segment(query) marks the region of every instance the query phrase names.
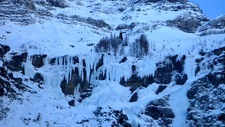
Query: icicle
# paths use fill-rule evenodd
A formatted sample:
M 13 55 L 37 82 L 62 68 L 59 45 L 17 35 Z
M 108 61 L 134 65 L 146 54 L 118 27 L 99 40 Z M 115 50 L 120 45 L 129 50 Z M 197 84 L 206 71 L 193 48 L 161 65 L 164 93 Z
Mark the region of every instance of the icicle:
M 69 59 L 70 66 L 69 71 L 70 71 L 69 74 L 70 76 L 69 78 L 71 81 L 72 77 L 73 65 L 72 56 L 70 56 Z

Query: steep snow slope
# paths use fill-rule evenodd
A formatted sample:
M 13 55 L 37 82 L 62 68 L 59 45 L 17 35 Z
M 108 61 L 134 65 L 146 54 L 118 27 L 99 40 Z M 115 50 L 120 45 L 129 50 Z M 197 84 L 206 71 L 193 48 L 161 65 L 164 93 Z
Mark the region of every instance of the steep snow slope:
M 224 34 L 201 36 L 196 33 L 185 32 L 176 25 L 168 25 L 168 20 L 172 21 L 178 17 L 183 15 L 190 14 L 194 17 L 203 19 L 200 9 L 195 5 L 189 2 L 185 3 L 159 2 L 154 3 L 143 1 L 138 2 L 134 1 L 118 0 L 113 1 L 103 0 L 87 0 L 83 1 L 71 0 L 65 2 L 68 6 L 64 8 L 50 6 L 46 0 L 45 3 L 34 2 L 36 10 L 30 11 L 26 4 L 14 4 L 7 1 L 0 2 L 2 7 L 0 13 L 4 14 L 0 21 L 1 26 L 0 35 L 0 44 L 8 45 L 11 48 L 9 52 L 1 57 L 1 65 L 7 72 L 6 77 L 1 73 L 1 82 L 5 92 L 0 101 L 1 112 L 0 125 L 13 127 L 20 126 L 51 126 L 55 127 L 92 126 L 171 126 L 176 127 L 187 126 L 187 116 L 190 105 L 189 99 L 186 95 L 194 81 L 195 81 L 211 72 L 205 65 L 201 65 L 199 72 L 196 73 L 197 64 L 195 60 L 201 57 L 201 53 L 206 53 L 219 48 L 225 46 L 225 41 Z M 125 53 L 121 55 L 105 54 L 103 55 L 95 52 L 95 46 L 102 37 L 108 36 L 112 33 L 119 34 L 122 30 L 128 38 L 128 45 L 132 43 L 142 34 L 146 35 L 150 44 L 150 51 L 148 55 L 142 58 L 136 58 L 130 55 L 129 46 L 125 47 Z M 20 62 L 24 69 L 16 71 L 7 65 L 11 65 L 10 61 L 16 61 L 13 56 L 27 52 L 26 60 Z M 25 25 L 21 21 L 16 19 L 23 18 L 22 14 L 4 13 L 8 10 L 12 10 L 14 6 L 18 11 L 29 10 L 26 14 L 31 16 L 32 21 Z M 22 90 L 12 83 L 19 77 L 23 85 L 25 85 L 27 90 Z M 182 85 L 178 83 L 177 76 L 186 74 L 188 78 Z M 5 87 L 8 80 L 11 84 L 7 86 L 17 91 L 15 96 L 10 96 L 9 88 Z M 42 19 L 43 13 L 39 12 L 45 12 L 50 15 Z M 12 72 L 13 78 L 9 77 Z M 167 83 L 163 82 L 169 78 Z M 42 75 L 37 78 L 37 74 Z M 202 24 L 206 22 L 201 20 Z M 124 62 L 120 62 L 125 58 Z M 43 62 L 43 65 L 38 62 Z

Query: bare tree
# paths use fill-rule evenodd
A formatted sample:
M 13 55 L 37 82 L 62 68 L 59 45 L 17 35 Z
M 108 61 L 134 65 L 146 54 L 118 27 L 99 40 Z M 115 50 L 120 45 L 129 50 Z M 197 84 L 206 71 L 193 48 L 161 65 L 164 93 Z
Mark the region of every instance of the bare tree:
M 145 55 L 148 55 L 149 49 L 149 43 L 145 35 L 143 34 L 141 34 L 140 38 L 136 39 L 134 43 L 131 44 L 130 49 L 130 54 L 135 57 L 140 58 L 141 58 Z

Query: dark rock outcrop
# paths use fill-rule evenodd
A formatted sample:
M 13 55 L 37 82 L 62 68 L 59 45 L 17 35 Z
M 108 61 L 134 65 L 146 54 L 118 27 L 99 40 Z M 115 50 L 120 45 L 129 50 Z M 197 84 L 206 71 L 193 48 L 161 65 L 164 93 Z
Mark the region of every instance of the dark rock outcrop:
M 14 71 L 21 71 L 22 72 L 23 71 L 23 67 L 22 63 L 25 62 L 26 62 L 27 54 L 28 53 L 17 54 L 19 53 L 13 53 L 11 54 L 12 56 L 10 61 L 6 61 L 4 64 L 9 70 Z
M 26 61 L 27 53 L 17 54 L 19 53 L 12 53 L 8 56 L 11 57 L 10 61 L 7 60 L 5 61 L 1 59 L 0 60 L 1 60 L 3 64 L 0 68 L 0 96 L 7 96 L 12 99 L 15 99 L 18 94 L 20 94 L 16 91 L 20 90 L 25 91 L 25 90 L 29 90 L 29 87 L 23 84 L 22 79 L 23 78 L 15 78 L 13 74 L 9 71 L 22 71 L 23 68 L 21 63 Z M 10 48 L 9 46 L 1 45 L 0 43 L 0 54 L 2 59 L 6 53 L 10 50 Z M 3 113 L 2 115 L 4 115 Z
M 66 0 L 45 0 L 48 2 L 53 6 L 57 7 L 64 8 L 68 6 L 65 1 Z
M 71 106 L 75 106 L 75 100 L 72 100 L 67 103 Z
M 200 27 L 199 27 L 198 31 L 200 32 L 200 36 L 203 36 L 213 34 L 224 34 L 225 32 L 225 15 L 223 16 L 221 16 L 215 19 L 213 19 L 208 22 Z
M 127 61 L 127 57 L 123 57 L 125 58 L 121 59 L 119 63 L 123 63 Z
M 190 33 L 194 33 L 198 30 L 196 29 L 201 26 L 203 22 L 205 22 L 209 20 L 205 17 L 201 15 L 199 15 L 185 14 L 180 16 L 179 16 L 173 20 L 168 20 L 167 23 L 168 26 L 175 27 L 185 32 Z
M 143 86 L 143 87 L 147 87 L 148 85 L 153 83 L 154 81 L 153 77 L 152 75 L 141 77 L 137 76 L 139 75 L 133 74 L 126 82 L 123 77 L 120 81 L 120 84 L 127 87 L 137 88 Z
M 10 49 L 10 47 L 5 45 L 0 44 L 0 58 L 4 58 L 3 57 Z
M 156 120 L 159 120 L 159 124 L 162 126 L 168 126 L 173 123 L 172 122 L 173 118 L 175 118 L 175 116 L 171 108 L 169 108 L 169 105 L 165 99 L 157 99 L 159 100 L 155 100 L 148 103 L 147 105 L 144 113 L 149 116 Z
M 165 85 L 159 85 L 158 90 L 157 88 L 156 94 L 158 94 L 163 91 L 163 90 L 167 88 L 167 86 Z
M 168 63 L 164 61 L 164 62 L 157 63 L 157 68 L 154 75 L 154 81 L 159 84 L 169 84 L 172 80 L 173 65 L 170 63 Z
M 182 85 L 186 83 L 184 82 L 186 82 L 188 78 L 187 74 L 179 73 L 175 75 L 175 81 L 177 85 Z
M 168 84 L 172 81 L 172 77 L 174 73 L 178 76 L 175 77 L 176 84 L 177 82 L 180 86 L 181 85 L 185 83 L 187 79 L 187 75 L 185 74 L 183 74 L 184 67 L 186 56 L 184 55 L 180 58 L 178 58 L 178 55 L 173 56 L 167 57 L 165 61 L 159 62 L 156 64 L 157 68 L 154 75 L 154 81 L 159 84 Z
M 184 73 L 184 66 L 186 57 L 184 54 L 182 57 L 178 57 L 178 55 L 174 55 L 176 56 L 170 56 L 168 57 L 163 61 L 156 63 L 156 66 L 157 68 L 153 77 L 152 75 L 142 77 L 138 76 L 137 69 L 135 65 L 132 65 L 132 73 L 131 77 L 127 80 L 125 81 L 124 77 L 121 78 L 120 83 L 122 85 L 128 87 L 135 88 L 142 87 L 146 87 L 150 84 L 154 83 L 163 84 L 168 84 L 174 81 L 178 84 L 176 85 L 184 85 L 187 80 L 188 79 L 187 74 Z M 160 92 L 162 91 L 157 91 Z
M 138 93 L 136 92 L 134 92 L 131 97 L 129 101 L 130 102 L 136 102 L 138 99 Z
M 36 73 L 34 77 L 35 81 L 39 83 L 43 83 L 44 82 L 44 78 L 40 73 Z
M 43 66 L 44 64 L 44 58 L 48 57 L 46 56 L 48 55 L 35 55 L 31 56 L 32 58 L 32 65 L 37 68 L 39 68 Z

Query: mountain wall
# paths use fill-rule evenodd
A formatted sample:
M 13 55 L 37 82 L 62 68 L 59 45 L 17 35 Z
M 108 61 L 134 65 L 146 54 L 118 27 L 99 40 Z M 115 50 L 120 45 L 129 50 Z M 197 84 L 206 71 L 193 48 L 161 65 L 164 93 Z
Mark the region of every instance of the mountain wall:
M 96 0 L 77 1 L 73 0 L 32 0 L 28 1 L 22 0 L 0 0 L 0 125 L 14 127 L 20 126 L 73 127 L 93 126 L 106 127 L 178 127 L 182 126 L 199 127 L 223 126 L 225 122 L 224 106 L 225 62 L 224 16 L 209 20 L 202 12 L 199 6 L 185 0 Z M 134 45 L 144 40 L 148 42 L 147 52 L 142 55 L 134 55 L 144 50 L 140 45 Z M 101 47 L 100 41 L 108 43 Z

